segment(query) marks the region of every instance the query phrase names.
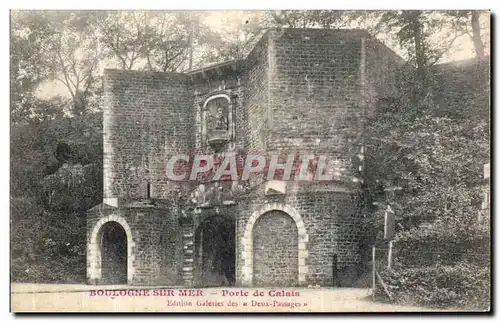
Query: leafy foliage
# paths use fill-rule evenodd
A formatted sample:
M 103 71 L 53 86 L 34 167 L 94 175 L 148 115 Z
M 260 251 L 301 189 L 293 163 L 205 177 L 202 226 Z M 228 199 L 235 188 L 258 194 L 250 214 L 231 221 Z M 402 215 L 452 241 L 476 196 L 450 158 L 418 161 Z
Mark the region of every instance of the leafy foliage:
M 91 115 L 75 118 L 63 118 L 38 124 L 17 125 L 13 128 L 11 154 L 11 280 L 23 282 L 56 282 L 79 283 L 85 280 L 86 219 L 85 211 L 102 201 L 102 122 L 100 114 Z M 72 149 L 68 159 L 56 158 L 55 153 L 62 142 Z
M 389 283 L 398 298 L 417 304 L 434 305 L 459 305 L 480 306 L 473 299 L 483 300 L 485 292 L 489 292 L 488 278 L 490 243 L 489 218 L 479 217 L 485 184 L 482 177 L 484 164 L 489 162 L 489 120 L 476 117 L 465 117 L 464 113 L 447 117 L 442 105 L 437 105 L 433 92 L 428 92 L 425 101 L 414 101 L 401 89 L 401 97 L 382 100 L 366 132 L 367 154 L 366 184 L 372 203 L 379 205 L 390 204 L 397 216 L 399 229 L 394 239 L 395 260 L 399 265 L 395 272 L 387 273 L 390 279 Z M 385 207 L 371 207 L 372 216 L 367 216 L 374 233 L 372 237 L 376 243 L 377 232 L 382 231 Z M 401 187 L 392 195 L 383 190 L 392 187 Z M 462 282 L 455 284 L 442 281 L 461 278 Z M 470 288 L 459 288 L 468 281 L 476 285 Z M 487 110 L 490 106 L 474 106 L 479 110 Z M 427 79 L 433 78 L 435 74 L 429 73 Z M 483 273 L 470 275 L 476 270 Z M 472 108 L 464 106 L 464 111 Z M 487 82 L 481 85 L 487 87 Z
M 456 308 L 468 308 L 476 310 L 488 310 L 490 307 L 490 272 L 489 267 L 478 267 L 468 262 L 459 261 L 451 265 L 438 265 L 419 267 L 396 266 L 393 270 L 383 272 L 383 279 L 389 284 L 389 291 L 396 295 L 396 301 L 400 303 L 413 303 L 418 305 L 445 308 L 451 307 Z
M 48 283 L 52 282 L 67 283 L 82 283 L 85 279 L 86 258 L 85 253 L 85 228 L 86 222 L 85 217 L 81 213 L 61 211 L 48 211 L 37 205 L 35 200 L 24 198 L 11 198 L 11 280 L 18 282 L 29 282 Z

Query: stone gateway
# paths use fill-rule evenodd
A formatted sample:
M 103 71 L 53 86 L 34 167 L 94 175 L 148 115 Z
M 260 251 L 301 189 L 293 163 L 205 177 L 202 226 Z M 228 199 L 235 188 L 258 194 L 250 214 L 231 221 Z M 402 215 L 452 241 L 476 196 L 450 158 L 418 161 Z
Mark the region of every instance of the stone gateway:
M 394 88 L 396 70 L 404 61 L 381 43 L 361 30 L 283 29 L 267 31 L 245 60 L 227 62 L 182 74 L 113 70 L 106 70 L 104 77 L 103 135 L 104 155 L 104 201 L 87 212 L 87 283 L 177 286 L 225 286 L 286 287 L 316 285 L 323 286 L 337 285 L 335 267 L 342 272 L 363 265 L 361 216 L 359 194 L 363 171 L 363 151 L 362 136 L 366 116 L 372 113 L 378 100 L 390 95 Z M 266 174 L 257 171 L 247 174 L 248 180 L 227 180 L 199 175 L 189 180 L 171 180 L 167 174 L 167 163 L 177 155 L 208 155 L 218 159 L 263 154 L 281 156 L 278 164 L 285 164 L 287 155 L 316 155 L 332 161 L 324 168 L 326 181 L 270 180 Z M 212 303 L 200 303 L 196 305 L 217 305 Z M 284 171 L 278 165 L 276 173 Z

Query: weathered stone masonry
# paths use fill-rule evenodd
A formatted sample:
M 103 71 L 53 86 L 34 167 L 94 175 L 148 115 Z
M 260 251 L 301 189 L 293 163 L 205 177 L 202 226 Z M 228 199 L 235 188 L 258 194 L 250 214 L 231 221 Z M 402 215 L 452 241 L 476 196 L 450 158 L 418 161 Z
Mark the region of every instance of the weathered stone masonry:
M 379 42 L 359 30 L 284 29 L 267 32 L 244 61 L 230 62 L 183 74 L 106 70 L 104 81 L 104 204 L 89 210 L 87 224 L 87 273 L 89 283 L 106 283 L 102 270 L 103 256 L 114 256 L 105 244 L 106 223 L 115 222 L 124 229 L 120 243 L 126 244 L 126 264 L 124 280 L 129 284 L 204 286 L 208 285 L 275 286 L 315 285 L 332 286 L 334 276 L 332 268 L 334 255 L 340 270 L 360 265 L 359 241 L 362 236 L 355 178 L 361 175 L 358 166 L 363 144 L 361 140 L 365 115 L 371 111 L 378 99 L 390 94 L 394 83 L 395 68 L 403 61 Z M 224 155 L 260 152 L 285 155 L 303 152 L 327 155 L 337 161 L 334 180 L 328 184 L 287 182 L 284 191 L 272 195 L 265 192 L 267 182 L 263 176 L 253 176 L 249 182 L 174 182 L 167 179 L 165 169 L 169 155 L 194 152 Z M 228 246 L 206 247 L 222 234 Z M 215 127 L 210 123 L 217 111 L 226 117 Z

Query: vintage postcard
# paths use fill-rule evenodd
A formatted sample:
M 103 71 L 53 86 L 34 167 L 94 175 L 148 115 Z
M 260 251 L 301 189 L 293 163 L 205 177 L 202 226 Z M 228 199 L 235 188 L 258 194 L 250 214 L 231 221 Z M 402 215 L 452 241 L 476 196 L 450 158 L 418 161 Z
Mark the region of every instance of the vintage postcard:
M 489 10 L 397 10 L 391 11 L 305 10 L 229 11 L 11 10 L 10 20 L 10 241 L 11 312 L 381 312 L 464 311 L 489 312 L 491 308 L 490 141 L 490 14 Z

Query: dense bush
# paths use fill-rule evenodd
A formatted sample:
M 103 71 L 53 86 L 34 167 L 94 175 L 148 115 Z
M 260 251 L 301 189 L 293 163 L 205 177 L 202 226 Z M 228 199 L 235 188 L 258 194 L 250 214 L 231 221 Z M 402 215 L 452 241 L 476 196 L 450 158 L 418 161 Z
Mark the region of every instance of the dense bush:
M 490 271 L 488 267 L 474 265 L 467 262 L 459 262 L 452 265 L 439 265 L 409 268 L 406 266 L 396 266 L 392 271 L 386 270 L 382 273 L 383 279 L 387 282 L 389 289 L 397 303 L 401 303 L 444 308 L 456 308 L 480 310 L 488 310 L 490 306 Z
M 86 210 L 101 202 L 102 198 L 102 136 L 100 115 L 87 115 L 75 118 L 63 118 L 38 124 L 19 125 L 14 127 L 11 145 L 11 280 L 17 282 L 30 282 L 47 283 L 51 282 L 80 283 L 85 281 L 86 259 Z M 72 152 L 66 160 L 57 157 L 56 150 L 60 143 L 66 144 Z
M 430 306 L 487 309 L 489 305 L 490 279 L 490 224 L 488 213 L 480 216 L 483 193 L 488 188 L 483 178 L 483 168 L 490 158 L 489 126 L 487 98 L 488 84 L 484 82 L 473 87 L 460 88 L 462 96 L 473 97 L 475 105 L 470 107 L 471 100 L 453 101 L 457 106 L 450 106 L 450 100 L 439 93 L 429 92 L 423 99 L 415 101 L 403 89 L 398 96 L 381 100 L 373 119 L 368 123 L 366 141 L 366 186 L 370 200 L 366 223 L 367 231 L 371 233 L 372 243 L 381 243 L 383 236 L 384 215 L 388 203 L 395 213 L 397 222 L 393 258 L 395 268 L 393 272 L 384 272 L 384 278 L 399 302 Z M 472 74 L 485 70 L 472 68 L 468 70 Z M 427 76 L 429 80 L 436 76 L 430 71 Z M 396 188 L 392 194 L 384 188 Z M 459 108 L 460 113 L 449 113 Z
M 49 211 L 38 205 L 33 200 L 18 198 L 11 198 L 11 280 L 17 282 L 32 282 L 47 283 L 52 282 L 79 283 L 84 282 L 86 262 L 85 258 L 86 245 L 85 240 L 86 219 L 84 214 L 75 212 L 67 212 Z

